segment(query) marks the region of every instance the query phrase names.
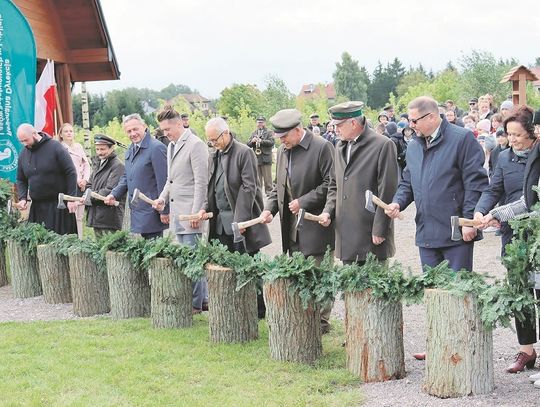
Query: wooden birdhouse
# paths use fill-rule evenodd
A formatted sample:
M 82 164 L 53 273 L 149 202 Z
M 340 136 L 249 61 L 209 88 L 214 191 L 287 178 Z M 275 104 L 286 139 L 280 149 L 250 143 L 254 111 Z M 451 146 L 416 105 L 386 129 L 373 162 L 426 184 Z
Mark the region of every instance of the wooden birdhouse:
M 507 73 L 505 74 L 500 83 L 512 82 L 512 101 L 514 105 L 526 105 L 526 81 L 537 81 L 540 79 L 533 72 L 526 67 L 522 65 L 513 68 Z

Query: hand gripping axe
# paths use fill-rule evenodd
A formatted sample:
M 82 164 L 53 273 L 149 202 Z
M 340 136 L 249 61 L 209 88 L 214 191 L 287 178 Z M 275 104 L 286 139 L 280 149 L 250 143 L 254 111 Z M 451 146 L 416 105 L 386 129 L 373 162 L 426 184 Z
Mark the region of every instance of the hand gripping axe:
M 295 225 L 296 229 L 301 228 L 303 225 L 304 218 L 306 220 L 317 222 L 320 222 L 323 218 L 319 215 L 314 215 L 310 213 L 305 211 L 304 209 L 300 209 L 297 216 L 297 221 Z
M 90 191 L 89 193 L 91 197 L 98 200 L 105 201 L 106 197 L 95 192 L 89 188 L 85 191 Z M 116 201 L 114 202 L 114 206 L 119 206 L 120 202 Z
M 154 201 L 148 197 L 137 188 L 135 188 L 132 199 L 131 200 L 131 205 L 136 205 L 140 202 L 138 201 L 143 201 L 153 206 L 154 202 Z
M 77 202 L 81 202 L 81 198 L 83 201 L 85 206 L 91 206 L 91 201 L 90 192 L 88 188 L 83 195 L 81 196 L 83 197 L 77 197 L 61 193 L 58 194 L 58 203 L 57 208 L 60 209 L 66 209 L 65 201 Z
M 254 225 L 259 224 L 263 222 L 263 220 L 260 216 L 256 218 L 242 222 L 233 222 L 231 225 L 233 230 L 234 236 L 234 242 L 237 243 L 245 241 L 244 237 L 240 232 L 241 229 L 245 229 Z
M 181 232 L 185 230 L 185 228 L 178 222 L 180 221 L 184 221 L 201 220 L 198 214 L 192 214 L 190 215 L 178 215 L 174 221 L 174 227 L 176 232 Z M 205 215 L 205 219 L 209 219 L 213 217 L 213 213 L 211 212 L 206 212 Z
M 459 227 L 463 226 L 472 227 L 476 227 L 480 226 L 482 222 L 478 220 L 469 219 L 463 218 L 456 216 L 451 216 L 451 240 L 458 241 L 462 240 L 462 235 Z
M 373 213 L 376 211 L 375 204 L 383 209 L 387 209 L 388 205 L 372 193 L 372 191 L 366 189 L 365 194 L 365 209 Z M 403 213 L 402 215 L 401 211 L 398 217 L 401 220 L 405 219 L 404 218 Z

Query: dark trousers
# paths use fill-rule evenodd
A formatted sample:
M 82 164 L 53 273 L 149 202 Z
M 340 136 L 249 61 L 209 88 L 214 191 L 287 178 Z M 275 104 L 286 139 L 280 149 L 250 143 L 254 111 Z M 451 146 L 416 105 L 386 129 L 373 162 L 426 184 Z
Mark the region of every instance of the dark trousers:
M 536 343 L 537 341 L 536 312 L 531 313 L 524 313 L 526 318 L 522 323 L 515 318 L 515 324 L 518 341 L 520 345 L 530 345 Z M 531 290 L 532 295 L 535 296 L 536 294 L 536 299 L 540 299 L 540 290 Z M 540 325 L 540 319 L 539 321 L 539 327 Z
M 235 243 L 234 240 L 233 235 L 217 234 L 216 236 L 220 243 L 226 246 L 230 252 L 234 252 L 235 251 L 241 253 L 241 254 L 246 253 L 245 247 L 243 242 Z M 257 301 L 258 315 L 259 319 L 265 318 L 266 309 L 262 292 L 262 281 L 256 281 L 257 289 Z M 259 252 L 258 250 L 248 254 L 251 256 L 253 256 Z
M 154 239 L 155 238 L 162 237 L 163 235 L 163 231 L 157 231 L 159 232 L 145 233 L 141 233 L 141 237 L 146 240 Z
M 272 164 L 258 165 L 258 174 L 259 184 L 261 187 L 261 191 L 264 187 L 264 192 L 268 197 L 273 188 L 272 176 L 271 174 Z
M 435 267 L 445 260 L 447 260 L 451 269 L 457 271 L 464 269 L 468 271 L 472 271 L 473 261 L 473 256 L 474 242 L 468 242 L 455 246 L 436 248 L 428 248 L 420 247 L 419 251 L 422 267 L 426 266 Z

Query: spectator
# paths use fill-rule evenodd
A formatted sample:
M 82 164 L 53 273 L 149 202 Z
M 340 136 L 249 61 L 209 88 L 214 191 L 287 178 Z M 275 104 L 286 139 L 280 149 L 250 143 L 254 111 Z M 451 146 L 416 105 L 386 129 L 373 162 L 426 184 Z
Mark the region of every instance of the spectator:
M 512 111 L 514 107 L 513 102 L 509 100 L 505 100 L 501 105 L 500 108 L 500 112 L 502 116 L 503 120 L 504 119 L 509 116 Z
M 377 119 L 378 119 L 378 122 L 383 124 L 385 125 L 389 122 L 389 118 L 387 112 L 383 110 L 383 111 L 380 112 Z
M 495 134 L 496 140 L 498 145 L 491 151 L 489 159 L 489 177 L 491 178 L 495 169 L 497 165 L 499 156 L 501 152 L 509 148 L 509 142 L 506 134 L 503 128 L 500 128 Z
M 457 118 L 454 110 L 447 110 L 445 113 L 446 120 L 450 123 L 456 125 L 460 127 L 465 127 L 463 122 L 461 119 Z
M 329 122 L 326 127 L 326 131 L 323 135 L 323 139 L 324 138 L 328 141 L 334 146 L 336 145 L 336 143 L 338 140 L 336 136 L 336 134 L 334 130 L 334 126 Z

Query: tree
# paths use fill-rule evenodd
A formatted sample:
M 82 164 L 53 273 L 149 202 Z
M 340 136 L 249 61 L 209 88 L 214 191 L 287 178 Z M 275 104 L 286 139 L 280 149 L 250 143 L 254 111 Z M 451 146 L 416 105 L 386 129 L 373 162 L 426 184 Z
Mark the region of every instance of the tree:
M 169 85 L 157 92 L 157 96 L 159 99 L 168 100 L 180 94 L 186 94 L 193 93 L 190 87 L 182 84 L 175 84 L 169 84 Z
M 374 72 L 371 84 L 368 90 L 368 102 L 371 107 L 376 108 L 381 108 L 388 102 L 390 93 L 396 93 L 396 89 L 400 81 L 405 74 L 405 69 L 398 58 L 394 58 L 393 63 L 388 63 L 384 69 L 380 60 Z
M 226 88 L 221 92 L 221 96 L 217 105 L 221 114 L 234 118 L 238 118 L 242 109 L 247 108 L 250 112 L 250 116 L 254 118 L 262 111 L 263 103 L 263 98 L 261 92 L 255 85 L 245 84 L 234 84 L 230 87 Z
M 398 97 L 403 96 L 409 89 L 409 88 L 417 85 L 420 83 L 430 80 L 421 64 L 418 68 L 413 68 L 411 67 L 407 73 L 403 75 L 396 88 L 396 93 Z
M 337 94 L 345 97 L 351 100 L 367 101 L 367 91 L 369 83 L 369 77 L 365 68 L 364 67 L 360 68 L 358 62 L 352 58 L 350 54 L 346 52 L 342 53 L 342 63 L 337 62 L 335 71 L 333 74 L 334 84 Z
M 263 109 L 260 113 L 264 115 L 267 118 L 271 116 L 281 109 L 291 108 L 295 107 L 294 96 L 288 89 L 283 80 L 276 76 L 271 75 L 266 78 L 266 89 L 262 92 L 263 104 Z
M 535 64 L 534 65 L 538 67 L 539 65 L 540 67 L 540 57 L 537 57 L 535 61 Z

